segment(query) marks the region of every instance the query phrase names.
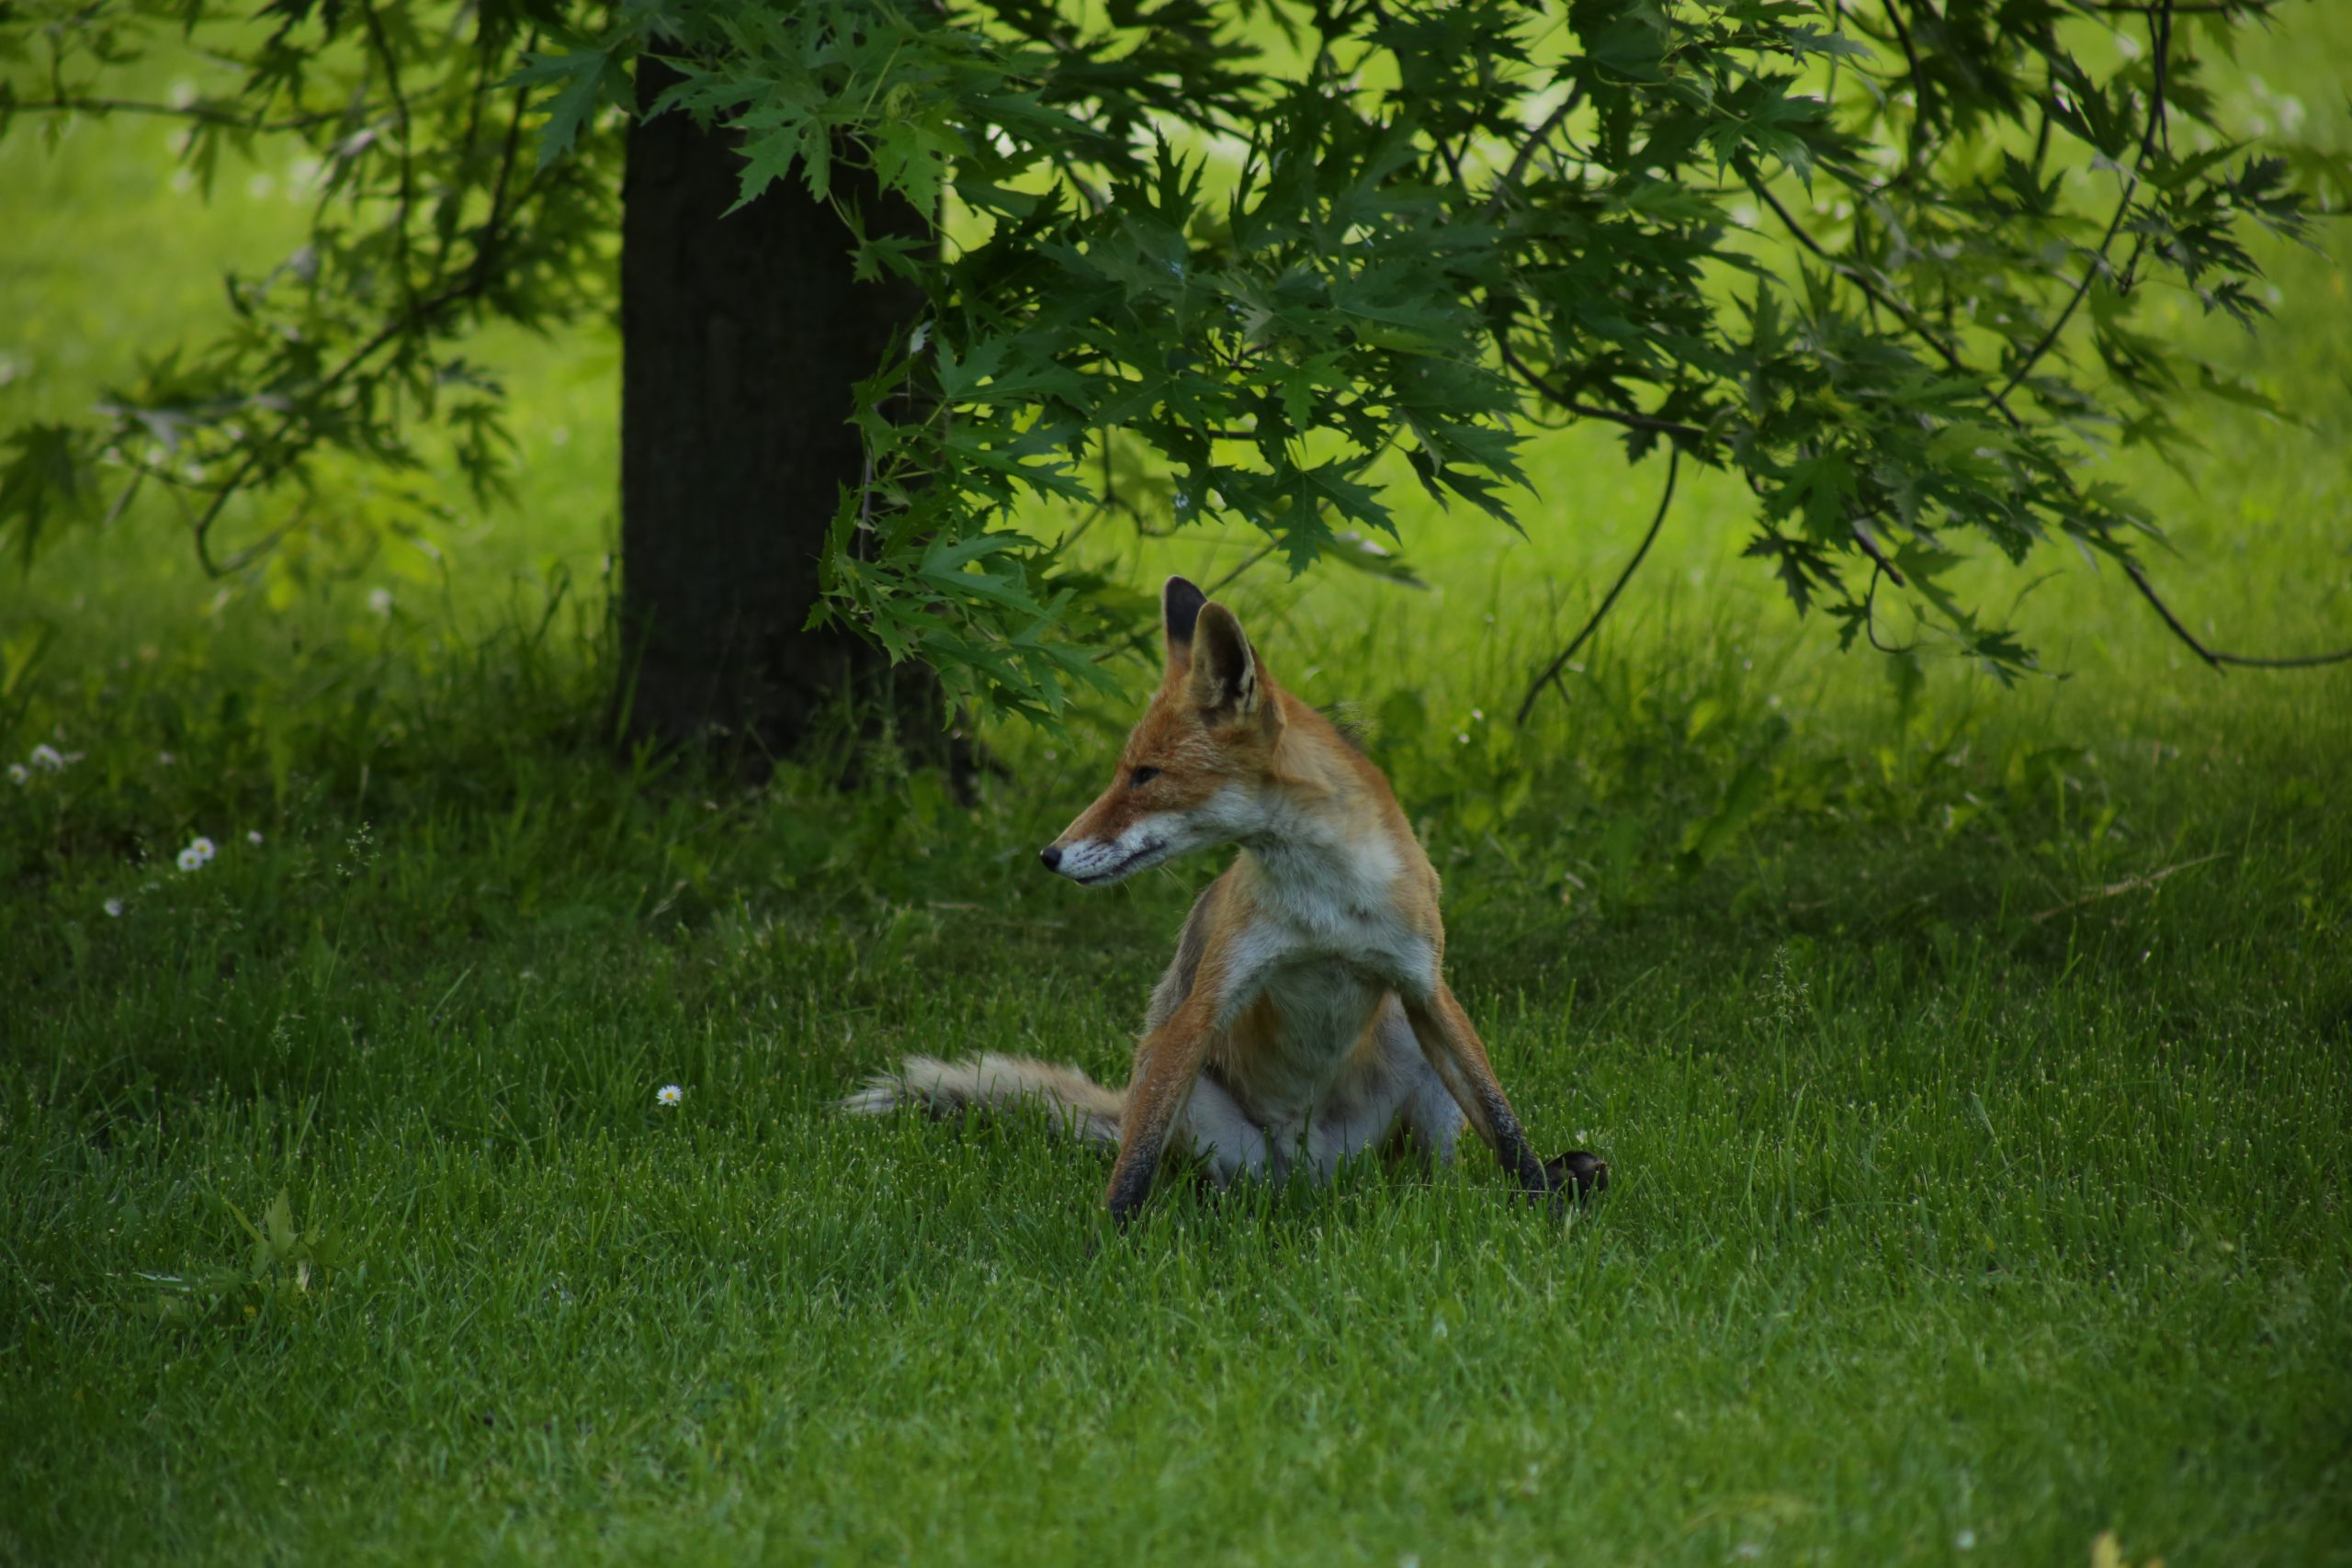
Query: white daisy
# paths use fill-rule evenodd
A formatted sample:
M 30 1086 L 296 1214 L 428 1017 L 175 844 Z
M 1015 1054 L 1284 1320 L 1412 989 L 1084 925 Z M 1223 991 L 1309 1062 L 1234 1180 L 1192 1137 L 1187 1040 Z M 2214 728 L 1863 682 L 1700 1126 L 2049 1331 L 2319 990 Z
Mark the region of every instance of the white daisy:
M 669 1084 L 662 1087 L 657 1090 L 656 1099 L 658 1103 L 665 1107 L 674 1107 L 680 1104 L 683 1099 L 683 1088 L 676 1084 Z
M 30 762 L 45 771 L 53 772 L 62 771 L 65 764 L 66 759 L 53 748 L 44 743 L 35 746 L 29 755 Z
M 208 863 L 216 857 L 216 846 L 208 837 L 197 836 L 187 846 L 188 851 L 196 854 L 199 859 L 199 863 Z
M 29 777 L 28 770 L 21 763 L 11 763 L 7 769 L 7 775 L 12 783 L 20 786 L 26 784 Z
M 112 918 L 119 918 L 123 912 L 125 907 L 120 899 L 109 897 L 104 901 L 103 908 L 106 914 Z
M 181 873 L 192 873 L 202 868 L 206 862 L 192 845 L 177 852 L 176 863 Z
M 264 836 L 259 830 L 249 830 L 246 836 L 250 845 L 260 846 L 264 841 Z
M 389 615 L 392 610 L 394 602 L 392 593 L 387 589 L 379 587 L 371 591 L 367 597 L 368 607 L 378 615 Z

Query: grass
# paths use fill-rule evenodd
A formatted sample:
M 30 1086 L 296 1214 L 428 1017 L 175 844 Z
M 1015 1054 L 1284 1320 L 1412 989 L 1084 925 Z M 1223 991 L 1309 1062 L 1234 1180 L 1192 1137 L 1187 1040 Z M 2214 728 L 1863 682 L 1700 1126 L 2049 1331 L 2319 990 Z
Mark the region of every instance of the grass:
M 11 760 L 44 742 L 80 758 L 0 797 L 0 1558 L 18 1562 L 982 1561 L 2082 1563 L 2109 1531 L 2134 1564 L 2352 1562 L 2352 673 L 2206 675 L 2114 583 L 2075 570 L 2024 599 L 2018 618 L 2070 679 L 2002 694 L 1948 664 L 1838 656 L 1737 559 L 1739 503 L 1702 482 L 1570 689 L 1524 734 L 1501 722 L 1525 675 L 1646 524 L 1655 479 L 1574 436 L 1546 450 L 1547 496 L 1577 519 L 1504 547 L 1485 525 L 1418 516 L 1407 535 L 1434 592 L 1246 581 L 1239 599 L 1276 673 L 1318 700 L 1354 696 L 1448 883 L 1454 977 L 1544 1148 L 1595 1146 L 1620 1178 L 1604 1205 L 1560 1227 L 1517 1205 L 1482 1159 L 1432 1183 L 1359 1170 L 1332 1191 L 1261 1189 L 1211 1201 L 1173 1183 L 1128 1235 L 1101 1224 L 1102 1163 L 1028 1128 L 843 1122 L 827 1100 L 905 1050 L 1023 1050 L 1113 1076 L 1205 860 L 1109 893 L 1053 884 L 1028 859 L 1105 775 L 1119 710 L 1080 716 L 1069 737 L 1000 736 L 1011 769 L 972 807 L 884 765 L 846 795 L 797 771 L 753 795 L 609 754 L 597 723 L 610 343 L 513 347 L 531 464 L 523 508 L 445 532 L 446 576 L 407 545 L 324 568 L 290 595 L 266 574 L 212 585 L 153 520 L 74 539 L 0 591 Z M 2213 347 L 2307 414 L 2300 431 L 2221 412 L 2189 472 L 2131 474 L 2180 525 L 2165 573 L 2194 623 L 2263 650 L 2346 641 L 2352 589 L 2341 288 L 2321 258 L 2279 257 L 2284 330 Z M 2 412 L 71 412 L 145 335 L 204 305 L 129 288 L 152 223 L 211 257 L 267 229 L 251 195 L 204 209 L 144 175 L 154 128 L 109 124 L 42 160 L 22 137 L 0 144 L 0 184 L 27 220 L 0 276 Z M 2245 114 L 2295 90 L 2345 138 L 2328 58 L 2352 27 L 2317 19 L 2248 53 Z M 1216 573 L 1235 547 L 1197 536 L 1122 563 Z M 202 832 L 219 857 L 183 875 L 171 856 Z

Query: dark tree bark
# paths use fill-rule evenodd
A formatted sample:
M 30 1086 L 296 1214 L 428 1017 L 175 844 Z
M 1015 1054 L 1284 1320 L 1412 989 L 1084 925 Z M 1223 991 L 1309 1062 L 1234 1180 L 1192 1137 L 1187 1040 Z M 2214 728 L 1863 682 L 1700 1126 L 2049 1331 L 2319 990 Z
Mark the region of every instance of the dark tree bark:
M 918 320 L 923 296 L 907 284 L 853 282 L 847 230 L 796 180 L 778 183 L 745 209 L 721 218 L 737 198 L 740 159 L 729 135 L 702 131 L 684 113 L 635 122 L 628 143 L 620 270 L 622 317 L 620 690 L 629 736 L 666 745 L 715 745 L 750 766 L 796 748 L 828 714 L 886 704 L 903 709 L 918 739 L 939 729 L 929 673 L 910 666 L 894 674 L 872 646 L 842 628 L 802 629 L 817 590 L 817 559 L 842 487 L 861 482 L 864 455 L 850 416 L 853 381 L 874 372 L 893 338 Z M 870 177 L 834 163 L 835 190 L 862 211 L 870 231 L 923 236 L 929 226 L 902 200 L 883 198 Z M 649 59 L 639 63 L 638 99 L 643 110 L 675 76 Z

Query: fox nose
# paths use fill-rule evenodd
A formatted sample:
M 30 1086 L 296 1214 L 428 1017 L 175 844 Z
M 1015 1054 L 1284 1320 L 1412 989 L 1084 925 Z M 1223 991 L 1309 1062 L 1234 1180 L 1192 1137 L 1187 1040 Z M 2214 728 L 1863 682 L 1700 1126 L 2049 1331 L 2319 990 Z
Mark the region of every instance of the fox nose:
M 1057 869 L 1062 857 L 1062 851 L 1058 845 L 1048 845 L 1040 852 L 1040 859 L 1045 867 L 1050 871 Z

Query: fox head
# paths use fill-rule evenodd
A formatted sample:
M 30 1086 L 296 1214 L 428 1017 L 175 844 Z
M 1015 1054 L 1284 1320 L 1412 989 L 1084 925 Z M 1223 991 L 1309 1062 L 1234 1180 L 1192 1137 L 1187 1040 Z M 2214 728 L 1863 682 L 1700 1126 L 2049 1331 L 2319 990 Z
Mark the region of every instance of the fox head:
M 1192 850 L 1240 840 L 1263 822 L 1263 793 L 1274 777 L 1274 755 L 1284 728 L 1283 705 L 1235 615 L 1182 577 L 1170 577 L 1161 593 L 1167 654 L 1163 679 L 1129 739 L 1110 786 L 1040 853 L 1045 866 L 1086 886 L 1108 885 Z

